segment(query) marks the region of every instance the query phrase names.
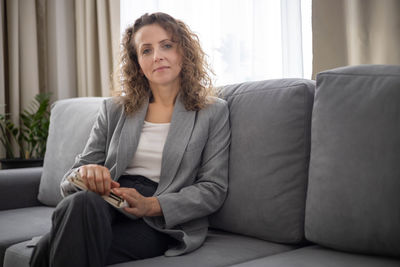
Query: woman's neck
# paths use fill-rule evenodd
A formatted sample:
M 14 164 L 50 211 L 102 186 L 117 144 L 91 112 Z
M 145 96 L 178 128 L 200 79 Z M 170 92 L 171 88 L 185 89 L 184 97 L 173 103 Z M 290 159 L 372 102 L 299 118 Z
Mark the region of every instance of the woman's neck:
M 163 87 L 161 86 L 157 86 L 159 87 L 155 87 L 151 88 L 152 93 L 153 97 L 153 103 L 159 105 L 161 105 L 167 107 L 174 106 L 176 99 L 177 96 L 179 92 L 179 88 L 177 87 L 167 86 Z

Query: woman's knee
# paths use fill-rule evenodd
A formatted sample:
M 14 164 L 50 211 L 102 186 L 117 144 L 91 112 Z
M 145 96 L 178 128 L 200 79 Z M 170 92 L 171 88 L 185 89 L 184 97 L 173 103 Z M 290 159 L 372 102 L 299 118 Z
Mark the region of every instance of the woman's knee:
M 79 191 L 63 199 L 57 206 L 55 211 L 60 211 L 68 209 L 70 210 L 76 208 L 83 207 L 92 206 L 101 207 L 99 206 L 104 205 L 104 201 L 101 196 L 96 193 L 89 191 Z

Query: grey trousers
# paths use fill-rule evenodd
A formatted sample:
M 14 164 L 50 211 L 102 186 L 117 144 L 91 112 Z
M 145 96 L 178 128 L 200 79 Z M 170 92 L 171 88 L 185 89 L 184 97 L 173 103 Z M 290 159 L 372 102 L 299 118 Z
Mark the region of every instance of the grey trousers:
M 52 266 L 61 267 L 65 266 L 84 267 L 99 267 L 112 264 L 162 255 L 175 241 L 169 236 L 155 230 L 146 224 L 143 219 L 132 220 L 116 210 L 95 193 L 82 191 L 69 196 L 62 200 L 55 209 L 52 218 L 52 227 L 50 232 L 42 237 L 35 248 L 30 261 L 30 266 L 39 267 Z M 119 180 L 121 186 L 135 188 L 144 196 L 151 196 L 155 192 L 157 184 L 142 176 L 122 176 Z

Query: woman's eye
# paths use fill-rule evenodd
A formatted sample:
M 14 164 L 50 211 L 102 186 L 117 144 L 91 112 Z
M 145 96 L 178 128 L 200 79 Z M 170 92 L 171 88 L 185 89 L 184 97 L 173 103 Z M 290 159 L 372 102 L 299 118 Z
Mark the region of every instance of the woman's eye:
M 170 44 L 166 44 L 165 43 L 164 48 L 168 48 L 166 49 L 171 48 L 172 48 L 172 45 Z
M 150 53 L 151 50 L 149 49 L 144 49 L 142 52 L 142 54 L 146 54 Z

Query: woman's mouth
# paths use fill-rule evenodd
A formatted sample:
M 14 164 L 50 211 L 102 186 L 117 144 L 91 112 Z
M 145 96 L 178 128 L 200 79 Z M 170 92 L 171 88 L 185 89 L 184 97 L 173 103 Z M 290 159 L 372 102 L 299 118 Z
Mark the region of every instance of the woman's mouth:
M 163 66 L 159 67 L 153 70 L 153 72 L 160 71 L 165 70 L 163 69 L 167 69 L 170 67 L 166 66 Z

